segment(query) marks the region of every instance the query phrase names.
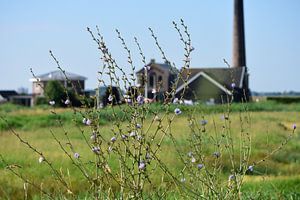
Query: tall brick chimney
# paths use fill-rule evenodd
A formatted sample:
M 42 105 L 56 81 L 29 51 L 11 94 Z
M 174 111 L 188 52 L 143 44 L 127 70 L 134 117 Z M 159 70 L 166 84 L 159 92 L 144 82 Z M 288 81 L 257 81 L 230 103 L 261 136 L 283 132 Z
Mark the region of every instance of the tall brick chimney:
M 244 23 L 243 4 L 243 0 L 234 0 L 234 9 L 233 34 L 233 52 L 232 57 L 233 55 L 232 62 L 232 67 L 245 67 L 246 65 L 246 57 L 245 42 Z

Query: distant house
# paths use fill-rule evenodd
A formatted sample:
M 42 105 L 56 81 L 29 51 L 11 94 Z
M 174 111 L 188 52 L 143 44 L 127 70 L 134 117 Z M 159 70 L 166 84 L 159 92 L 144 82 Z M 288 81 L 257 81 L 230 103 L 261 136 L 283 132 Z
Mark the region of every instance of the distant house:
M 14 90 L 0 90 L 0 95 L 7 101 L 9 101 L 11 96 L 15 96 L 19 94 Z
M 147 98 L 153 98 L 154 96 L 153 90 L 158 91 L 157 97 L 163 98 L 162 97 L 162 95 L 169 90 L 172 85 L 172 81 L 174 81 L 177 75 L 177 71 L 176 70 L 172 70 L 172 68 L 169 64 L 165 63 L 156 63 L 154 59 L 151 59 L 150 63 L 148 64 L 147 68 L 145 67 L 136 72 L 137 77 L 138 81 L 138 85 L 139 85 L 144 89 L 144 93 Z M 145 70 L 147 70 L 147 74 L 146 76 Z M 147 80 L 145 80 L 147 75 Z M 146 94 L 145 92 L 146 89 Z
M 233 68 L 193 68 L 182 70 L 175 92 L 175 97 L 179 98 L 181 97 L 185 99 L 196 101 L 219 103 L 224 103 L 228 101 L 229 97 L 234 97 L 234 101 L 239 102 L 245 100 L 249 100 L 244 98 L 249 96 L 248 81 L 248 75 L 245 67 L 235 67 Z M 177 78 L 179 71 L 173 70 L 171 66 L 166 64 L 155 63 L 153 59 L 149 64 L 149 69 L 147 69 L 147 80 L 145 80 L 145 72 L 146 68 L 139 70 L 136 74 L 138 78 L 138 83 L 142 88 L 147 90 L 147 94 L 149 98 L 153 97 L 152 89 L 159 90 L 163 94 L 168 91 L 171 91 L 172 84 Z M 163 95 L 159 95 L 162 97 L 163 100 Z
M 84 93 L 85 83 L 86 77 L 72 73 L 68 72 L 63 73 L 62 71 L 58 70 L 57 71 L 53 71 L 45 74 L 39 75 L 29 80 L 32 82 L 32 94 L 34 98 L 40 96 L 44 96 L 44 89 L 49 81 L 57 81 L 61 82 L 63 86 L 67 88 L 71 88 L 75 89 L 77 93 L 82 94 Z

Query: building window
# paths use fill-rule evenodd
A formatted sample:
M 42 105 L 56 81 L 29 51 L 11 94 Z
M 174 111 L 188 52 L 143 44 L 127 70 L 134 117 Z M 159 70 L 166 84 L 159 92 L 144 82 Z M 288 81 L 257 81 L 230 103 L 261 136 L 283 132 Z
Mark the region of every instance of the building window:
M 155 73 L 151 73 L 149 77 L 149 86 L 151 87 L 155 87 L 156 85 L 156 74 Z
M 158 78 L 158 82 L 162 82 L 162 76 L 159 76 Z

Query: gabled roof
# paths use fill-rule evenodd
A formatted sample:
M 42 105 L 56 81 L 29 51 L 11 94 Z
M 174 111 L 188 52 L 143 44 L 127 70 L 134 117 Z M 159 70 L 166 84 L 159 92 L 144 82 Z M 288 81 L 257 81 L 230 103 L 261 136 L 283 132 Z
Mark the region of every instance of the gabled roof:
M 216 86 L 225 91 L 226 90 L 230 91 L 231 87 L 231 84 L 234 83 L 238 88 L 242 88 L 243 86 L 243 82 L 245 70 L 245 67 L 236 67 L 234 68 L 193 68 L 187 69 L 182 72 L 182 77 L 179 81 L 177 89 L 178 89 L 184 86 L 184 81 L 187 77 L 188 76 L 188 80 L 186 80 L 186 84 L 190 84 L 191 82 L 195 80 L 202 75 L 203 76 L 207 79 L 208 79 L 212 82 L 217 83 Z
M 150 66 L 150 71 L 152 67 L 153 68 L 156 68 L 161 69 L 165 71 L 170 71 L 172 74 L 172 66 L 170 64 L 164 63 L 155 63 L 155 60 L 152 59 L 150 63 L 146 66 Z M 143 73 L 145 69 L 144 67 L 142 68 L 136 72 L 136 74 Z
M 14 96 L 19 94 L 14 90 L 0 90 L 0 94 L 3 98 L 8 99 L 10 96 Z
M 176 89 L 176 93 L 177 93 L 183 89 L 185 85 L 187 86 L 188 85 L 201 76 L 202 76 L 217 87 L 224 91 L 226 94 L 231 95 L 232 95 L 232 92 L 223 86 L 219 83 L 204 72 L 202 71 L 199 72 L 194 76 L 187 81 L 186 83 L 187 84 L 183 84 Z
M 87 78 L 83 76 L 68 72 L 65 72 L 65 75 L 63 72 L 59 70 L 57 70 L 48 73 L 36 76 L 36 77 L 29 80 L 33 82 L 37 80 L 36 79 L 36 78 L 40 81 L 60 80 L 64 80 L 66 79 L 65 76 L 66 75 L 69 80 L 86 80 Z

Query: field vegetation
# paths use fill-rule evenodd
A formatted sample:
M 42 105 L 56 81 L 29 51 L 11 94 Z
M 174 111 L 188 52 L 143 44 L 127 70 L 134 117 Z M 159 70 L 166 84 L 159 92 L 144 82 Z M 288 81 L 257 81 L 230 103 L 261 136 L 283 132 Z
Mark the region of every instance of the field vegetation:
M 17 139 L 11 132 L 11 127 L 23 138 L 42 152 L 48 158 L 64 177 L 72 188 L 72 192 L 79 198 L 89 197 L 89 188 L 84 177 L 60 148 L 53 138 L 52 132 L 61 143 L 67 146 L 68 142 L 64 136 L 64 130 L 68 130 L 70 140 L 85 163 L 93 159 L 94 155 L 84 141 L 81 130 L 85 136 L 89 138 L 91 134 L 90 128 L 85 126 L 81 123 L 82 117 L 69 108 L 55 108 L 56 115 L 52 114 L 53 108 L 49 106 L 26 108 L 8 104 L 0 105 L 0 115 L 6 119 L 0 121 L 0 153 L 3 159 L 0 164 L 0 196 L 4 199 L 20 199 L 26 194 L 26 198 L 41 198 L 40 191 L 29 185 L 6 168 L 6 164 L 10 164 L 27 179 L 32 181 L 44 189 L 53 193 L 59 198 L 61 194 L 65 194 L 64 189 L 57 184 L 57 179 L 44 163 L 39 163 L 39 157 Z M 258 199 L 300 199 L 300 151 L 300 137 L 297 131 L 284 147 L 274 154 L 270 152 L 281 146 L 293 130 L 293 123 L 300 121 L 298 112 L 300 108 L 299 104 L 280 104 L 272 102 L 261 102 L 263 103 L 233 104 L 231 116 L 234 143 L 239 143 L 241 118 L 245 117 L 242 112 L 246 109 L 250 118 L 252 147 L 251 156 L 249 163 L 265 160 L 256 165 L 252 173 L 246 175 L 241 191 L 241 197 L 245 199 L 251 198 Z M 199 124 L 202 119 L 207 120 L 205 141 L 206 145 L 204 151 L 208 155 L 214 153 L 214 147 L 210 138 L 216 134 L 221 134 L 226 106 L 219 105 L 211 106 L 202 105 L 188 106 L 180 106 L 182 113 L 173 120 L 172 131 L 180 150 L 188 154 L 191 149 L 189 139 L 191 131 L 188 127 L 190 114 L 193 113 Z M 179 175 L 184 166 L 179 159 L 171 139 L 166 138 L 161 145 L 160 157 L 172 172 Z M 108 142 L 111 137 L 112 112 L 125 119 L 127 114 L 122 112 L 122 108 L 116 108 L 113 112 L 111 108 L 104 108 L 99 114 L 101 134 Z M 231 173 L 230 158 L 225 154 L 220 157 L 222 163 L 221 170 L 222 179 L 227 180 Z M 167 184 L 169 179 L 158 167 L 152 176 L 158 186 L 162 181 Z M 149 107 L 153 115 L 161 116 L 162 104 L 154 104 Z M 109 160 L 110 171 L 117 170 L 118 161 L 113 154 Z M 162 185 L 161 187 L 169 187 L 171 191 L 176 191 L 170 179 L 170 185 Z M 165 198 L 180 198 L 179 194 L 168 194 Z M 178 106 L 169 106 L 170 113 Z M 152 188 L 145 188 L 145 191 L 151 193 Z M 121 126 L 126 129 L 126 123 L 121 122 Z M 144 124 L 153 123 L 149 118 Z M 239 152 L 237 148 L 235 154 L 237 159 Z M 105 149 L 109 148 L 109 144 L 104 144 Z M 62 121 L 63 127 L 58 121 Z

